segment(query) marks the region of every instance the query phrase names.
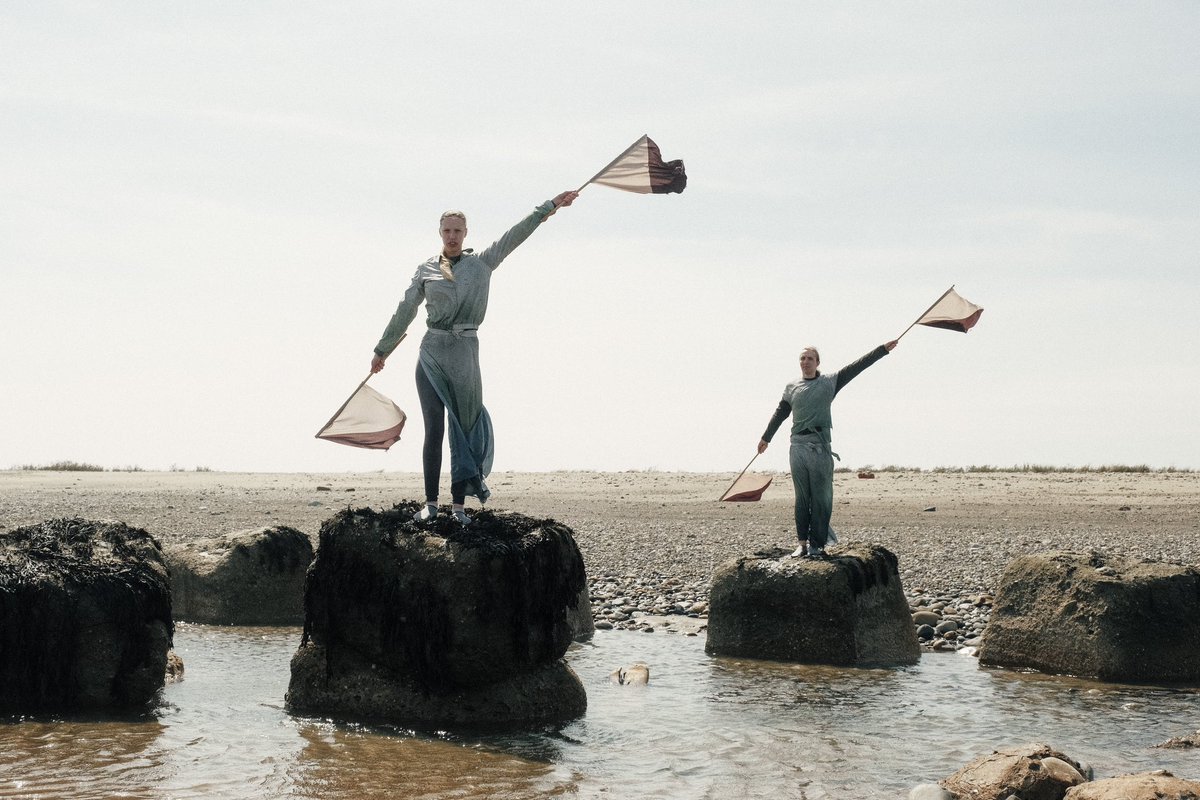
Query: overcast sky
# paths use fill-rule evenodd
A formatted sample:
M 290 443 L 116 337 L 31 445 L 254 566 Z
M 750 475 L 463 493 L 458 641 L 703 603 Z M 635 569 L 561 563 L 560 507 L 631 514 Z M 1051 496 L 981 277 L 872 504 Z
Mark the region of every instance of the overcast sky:
M 368 371 L 371 352 L 417 265 L 438 250 L 437 216 L 451 206 L 469 213 L 468 246 L 483 248 L 544 199 L 580 184 L 645 132 L 688 171 L 684 194 L 646 197 L 594 185 L 538 230 L 496 273 L 481 342 L 485 397 L 496 427 L 496 470 L 623 469 L 739 471 L 749 459 L 805 344 L 817 344 L 830 371 L 897 335 L 949 286 L 987 310 L 969 335 L 919 327 L 836 399 L 833 438 L 843 466 L 1130 465 L 1200 468 L 1200 321 L 1200 3 L 1108 3 L 488 2 L 103 2 L 13 2 L 0 5 L 0 467 L 70 460 L 120 467 L 272 471 L 419 470 L 421 431 L 412 372 L 425 313 L 372 385 L 410 413 L 410 428 L 389 453 L 353 449 L 312 437 Z M 786 440 L 782 435 L 756 465 L 786 470 Z

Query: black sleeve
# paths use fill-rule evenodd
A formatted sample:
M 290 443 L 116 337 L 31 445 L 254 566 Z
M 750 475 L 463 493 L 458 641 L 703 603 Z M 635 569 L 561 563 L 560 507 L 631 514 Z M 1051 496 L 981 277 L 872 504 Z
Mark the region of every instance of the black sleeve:
M 791 411 L 791 405 L 784 400 L 781 400 L 769 422 L 767 427 L 762 437 L 764 441 L 769 442 L 782 423 L 789 415 Z
M 889 352 L 883 344 L 854 362 L 838 371 L 836 381 L 835 394 L 868 367 L 875 363 Z

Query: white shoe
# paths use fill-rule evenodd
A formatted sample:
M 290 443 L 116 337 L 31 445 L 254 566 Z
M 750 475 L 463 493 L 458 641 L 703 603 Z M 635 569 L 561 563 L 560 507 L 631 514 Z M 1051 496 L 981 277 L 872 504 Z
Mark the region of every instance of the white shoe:
M 438 517 L 438 511 L 436 506 L 432 506 L 427 504 L 419 511 L 414 514 L 412 518 L 415 523 L 422 524 L 429 523 Z
M 464 510 L 458 509 L 453 511 L 453 518 L 463 526 L 468 526 L 472 523 L 472 519 L 467 515 Z
M 803 544 L 791 553 L 789 557 L 794 558 L 799 558 L 807 556 L 807 545 Z

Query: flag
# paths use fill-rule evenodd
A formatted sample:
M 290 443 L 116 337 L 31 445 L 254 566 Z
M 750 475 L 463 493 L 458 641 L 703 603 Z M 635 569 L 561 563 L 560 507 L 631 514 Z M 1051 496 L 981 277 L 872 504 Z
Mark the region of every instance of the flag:
M 386 450 L 399 439 L 407 416 L 394 402 L 367 385 L 365 379 L 324 427 L 316 434 L 317 438 L 357 447 Z
M 720 501 L 735 501 L 739 502 L 752 501 L 758 501 L 771 482 L 773 478 L 743 474 L 737 478 L 721 497 Z
M 952 288 L 918 320 L 916 324 L 958 331 L 965 333 L 976 324 L 982 314 L 983 308 L 968 301 L 959 295 Z
M 659 147 L 648 136 L 644 135 L 589 181 L 627 191 L 639 193 L 681 193 L 686 186 L 687 178 L 682 160 L 663 162 Z

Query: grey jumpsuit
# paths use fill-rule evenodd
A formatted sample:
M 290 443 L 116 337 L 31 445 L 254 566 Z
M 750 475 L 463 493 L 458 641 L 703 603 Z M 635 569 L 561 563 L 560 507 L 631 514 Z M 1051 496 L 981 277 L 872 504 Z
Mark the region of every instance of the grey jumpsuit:
M 833 500 L 833 454 L 831 448 L 831 404 L 837 393 L 856 376 L 888 353 L 886 346 L 880 345 L 871 352 L 836 372 L 825 374 L 819 373 L 812 379 L 799 378 L 786 386 L 781 400 L 762 437 L 768 443 L 787 416 L 792 415 L 790 465 L 795 493 L 795 516 L 798 539 L 802 542 L 808 541 L 811 549 L 822 551 L 828 539 Z
M 424 301 L 427 311 L 427 330 L 419 347 L 418 365 L 446 408 L 449 418 L 452 485 L 485 503 L 490 493 L 484 482 L 492 467 L 494 446 L 490 416 L 483 404 L 477 331 L 486 314 L 492 271 L 544 221 L 554 209 L 553 201 L 546 201 L 478 255 L 467 248 L 452 269 L 453 280 L 447 280 L 440 267 L 440 253 L 419 266 L 374 351 L 376 355 L 386 358 L 397 345 Z M 427 494 L 431 478 L 436 489 L 437 475 L 426 475 Z M 440 455 L 441 441 L 435 445 Z M 433 443 L 427 442 L 426 452 Z

